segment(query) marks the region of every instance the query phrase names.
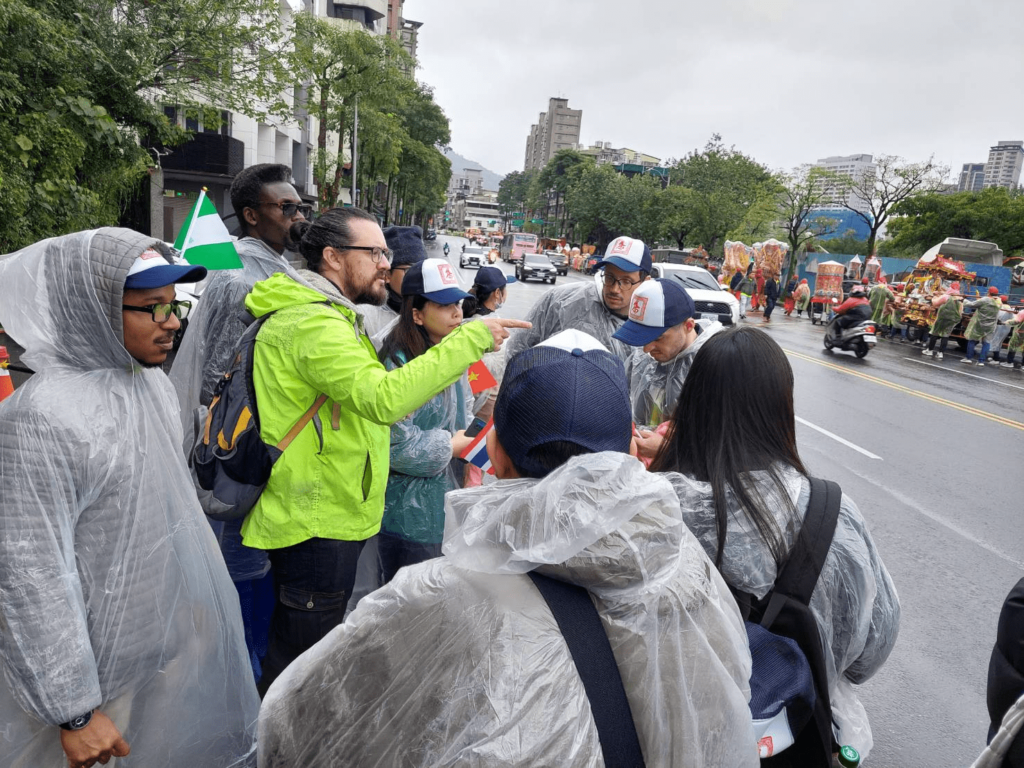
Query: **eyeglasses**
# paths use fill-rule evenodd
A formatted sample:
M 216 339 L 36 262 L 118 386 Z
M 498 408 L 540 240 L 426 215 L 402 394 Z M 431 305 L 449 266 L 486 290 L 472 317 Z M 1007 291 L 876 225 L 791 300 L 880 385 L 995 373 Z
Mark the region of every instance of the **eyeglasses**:
M 290 202 L 261 202 L 260 206 L 274 206 L 279 207 L 284 217 L 291 218 L 295 216 L 296 212 L 300 213 L 303 217 L 308 219 L 311 215 L 313 210 L 313 206 L 309 204 Z
M 192 307 L 192 301 L 179 301 L 175 300 L 170 303 L 141 306 L 122 305 L 122 309 L 147 313 L 151 314 L 153 321 L 159 324 L 167 321 L 172 313 L 180 320 L 187 317 Z
M 617 279 L 605 272 L 603 279 L 604 285 L 607 287 L 617 286 L 622 290 L 627 290 L 639 284 L 643 280 L 632 281 L 625 278 Z
M 390 249 L 377 246 L 346 246 L 338 250 L 360 250 L 370 252 L 373 261 L 376 265 L 383 258 L 387 259 L 390 263 L 393 253 Z

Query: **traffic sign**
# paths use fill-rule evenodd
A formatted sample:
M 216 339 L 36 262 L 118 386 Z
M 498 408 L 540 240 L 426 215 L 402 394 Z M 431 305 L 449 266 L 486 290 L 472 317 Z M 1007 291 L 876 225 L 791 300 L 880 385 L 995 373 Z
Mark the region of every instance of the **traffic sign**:
M 542 219 L 536 218 L 534 219 L 530 219 L 531 223 L 538 224 L 543 224 L 546 222 Z
M 513 219 L 511 223 L 512 223 L 513 226 L 521 226 L 525 223 L 525 219 Z
M 526 215 L 522 212 L 515 212 L 510 215 L 515 218 L 524 218 L 525 216 Z

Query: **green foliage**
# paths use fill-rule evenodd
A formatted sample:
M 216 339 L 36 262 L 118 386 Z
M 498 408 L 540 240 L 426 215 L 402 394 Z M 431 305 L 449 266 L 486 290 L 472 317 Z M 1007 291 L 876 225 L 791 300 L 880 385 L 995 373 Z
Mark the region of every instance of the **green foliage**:
M 570 186 L 566 195 L 566 207 L 581 239 L 604 247 L 612 238 L 623 235 L 639 238 L 650 244 L 656 240 L 662 227 L 660 204 L 661 187 L 658 181 L 648 176 L 639 175 L 631 178 L 619 174 L 609 165 L 596 166 L 589 164 L 581 167 L 577 180 Z
M 822 240 L 816 244 L 825 248 L 829 253 L 838 254 L 852 254 L 869 255 L 867 248 L 868 243 L 866 239 L 858 239 L 854 233 L 854 230 L 848 230 L 848 233 L 840 237 L 833 237 L 826 240 Z
M 504 214 L 508 219 L 512 213 L 525 211 L 529 197 L 529 191 L 537 172 L 534 168 L 523 172 L 515 171 L 508 174 L 499 182 L 497 201 L 502 208 Z
M 953 194 L 925 194 L 902 201 L 894 210 L 894 215 L 889 224 L 890 239 L 882 250 L 888 254 L 901 253 L 913 258 L 948 237 L 953 237 L 994 242 L 1000 246 L 1007 255 L 1024 252 L 1024 195 L 1001 188 L 992 187 L 978 192 L 965 192 Z
M 837 220 L 811 215 L 815 207 L 822 204 L 830 195 L 829 183 L 836 175 L 821 168 L 805 166 L 780 178 L 781 187 L 778 196 L 778 215 L 781 230 L 790 247 L 790 262 L 783 276 L 784 281 L 795 272 L 799 253 L 817 238 L 834 233 L 838 225 Z

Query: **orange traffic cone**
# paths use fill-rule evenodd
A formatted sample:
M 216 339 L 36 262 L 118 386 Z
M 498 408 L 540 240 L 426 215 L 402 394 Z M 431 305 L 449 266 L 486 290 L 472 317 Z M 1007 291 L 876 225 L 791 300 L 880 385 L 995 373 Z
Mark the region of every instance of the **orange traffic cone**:
M 6 369 L 9 362 L 9 356 L 6 347 L 0 346 L 0 401 L 13 394 L 14 390 L 13 383 L 9 371 Z

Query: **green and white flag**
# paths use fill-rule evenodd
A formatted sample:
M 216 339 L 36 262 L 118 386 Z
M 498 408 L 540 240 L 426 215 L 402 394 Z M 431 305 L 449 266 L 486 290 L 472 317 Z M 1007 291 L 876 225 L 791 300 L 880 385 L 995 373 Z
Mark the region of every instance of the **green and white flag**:
M 185 224 L 180 231 L 174 246 L 189 264 L 204 266 L 210 270 L 239 269 L 243 266 L 230 235 L 212 202 L 203 190 L 189 213 Z

